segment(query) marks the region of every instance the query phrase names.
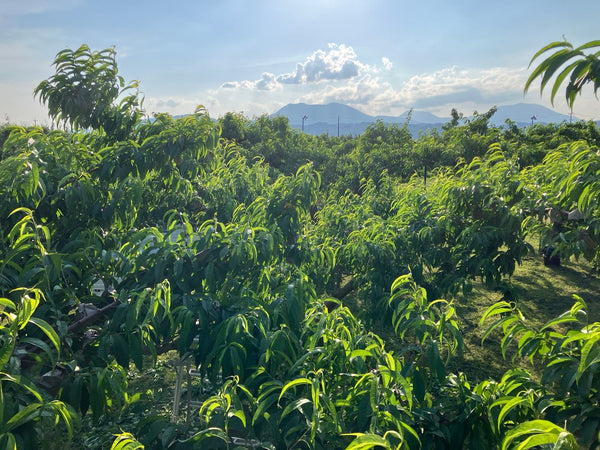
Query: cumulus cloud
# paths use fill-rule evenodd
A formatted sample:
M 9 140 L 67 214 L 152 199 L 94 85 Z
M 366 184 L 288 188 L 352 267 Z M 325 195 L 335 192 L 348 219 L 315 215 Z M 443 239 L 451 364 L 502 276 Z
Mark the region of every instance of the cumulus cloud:
M 298 85 L 315 84 L 328 81 L 350 80 L 375 69 L 359 61 L 358 57 L 353 48 L 342 44 L 330 43 L 327 50 L 317 50 L 303 62 L 297 63 L 294 71 L 277 75 L 265 72 L 259 80 L 229 81 L 222 84 L 221 89 L 244 89 L 264 91 L 282 90 L 283 85 Z
M 280 87 L 274 74 L 270 73 L 263 73 L 262 78 L 256 82 L 256 88 L 259 90 L 263 90 L 270 91 L 279 89 Z
M 391 70 L 393 66 L 393 65 L 390 59 L 386 57 L 382 57 L 382 63 L 385 70 Z
M 265 72 L 260 79 L 253 81 L 246 80 L 242 81 L 232 81 L 226 82 L 221 85 L 221 88 L 226 89 L 244 89 L 248 90 L 271 91 L 277 90 L 281 89 L 281 86 L 277 80 L 275 75 L 271 73 Z
M 454 106 L 480 104 L 480 108 L 505 103 L 507 99 L 517 101 L 522 100 L 522 88 L 526 76 L 525 71 L 508 68 L 494 68 L 486 70 L 469 70 L 453 67 L 411 77 L 401 85 L 393 85 L 378 74 L 372 73 L 340 83 L 325 84 L 301 96 L 297 101 L 316 104 L 334 102 L 342 102 L 356 107 L 370 114 L 399 114 L 412 107 L 419 108 L 445 114 Z
M 325 80 L 345 80 L 354 78 L 366 70 L 369 70 L 369 66 L 360 62 L 355 52 L 352 47 L 330 43 L 328 46 L 328 51 L 318 50 L 311 55 L 302 63 L 298 63 L 294 72 L 280 75 L 277 80 L 284 84 L 297 84 L 316 83 Z
M 368 74 L 362 77 L 353 79 L 341 84 L 332 83 L 325 85 L 320 89 L 311 91 L 303 96 L 301 100 L 304 102 L 318 104 L 322 103 L 339 102 L 354 105 L 367 105 L 385 89 L 386 84 L 382 82 L 380 78 Z

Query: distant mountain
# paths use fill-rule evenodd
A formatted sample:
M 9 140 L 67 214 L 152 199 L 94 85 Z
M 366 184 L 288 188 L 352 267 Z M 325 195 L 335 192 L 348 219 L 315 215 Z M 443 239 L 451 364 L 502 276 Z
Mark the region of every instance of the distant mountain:
M 305 126 L 309 123 L 318 123 L 337 124 L 339 118 L 340 124 L 353 124 L 370 123 L 381 120 L 387 123 L 404 123 L 408 115 L 408 111 L 398 116 L 371 116 L 347 105 L 336 103 L 332 103 L 321 105 L 311 105 L 303 103 L 288 104 L 273 114 L 275 116 L 281 115 L 288 117 L 291 125 L 294 126 L 302 123 L 302 118 L 306 115 Z M 443 123 L 450 119 L 444 119 L 424 111 L 413 111 L 411 117 L 411 122 L 418 123 Z
M 449 118 L 442 118 L 431 113 L 426 111 L 421 111 L 413 110 L 411 113 L 411 118 L 410 123 L 435 124 L 440 123 L 444 123 L 450 120 Z M 409 111 L 407 111 L 398 116 L 376 116 L 375 119 L 378 120 L 380 119 L 387 123 L 404 123 L 408 117 Z
M 375 121 L 374 117 L 365 114 L 356 109 L 346 105 L 338 103 L 331 103 L 323 105 L 309 105 L 302 102 L 297 104 L 289 104 L 277 111 L 274 115 L 287 116 L 292 126 L 301 125 L 303 116 L 308 116 L 304 123 L 322 123 L 337 124 L 339 116 L 340 123 L 351 124 L 367 123 Z
M 561 114 L 539 104 L 519 103 L 514 105 L 499 106 L 497 111 L 491 119 L 491 123 L 498 126 L 505 124 L 505 120 L 509 119 L 517 123 L 531 124 L 534 116 L 533 123 L 555 123 L 568 122 L 572 119 L 569 115 Z M 578 118 L 573 116 L 572 121 L 578 121 Z
M 303 103 L 288 104 L 273 114 L 273 116 L 287 116 L 291 127 L 300 129 L 302 125 L 302 118 L 304 117 L 304 129 L 306 133 L 317 135 L 324 134 L 337 135 L 339 130 L 339 135 L 358 135 L 363 133 L 370 124 L 380 120 L 386 123 L 393 123 L 402 124 L 406 122 L 408 111 L 398 116 L 371 116 L 347 105 L 336 103 L 331 103 L 323 105 L 311 105 Z M 418 135 L 422 131 L 438 128 L 450 119 L 444 119 L 424 111 L 412 111 L 409 129 L 414 136 Z
M 368 125 L 379 120 L 389 124 L 393 123 L 402 124 L 406 122 L 409 110 L 398 116 L 371 116 L 347 105 L 336 103 L 331 103 L 323 105 L 311 105 L 303 103 L 288 104 L 273 114 L 275 116 L 279 115 L 288 117 L 292 128 L 302 128 L 302 117 L 304 117 L 304 131 L 310 134 L 324 134 L 337 135 L 339 122 L 339 135 L 358 135 L 364 132 Z M 490 123 L 495 126 L 504 126 L 506 118 L 514 121 L 520 127 L 531 125 L 533 116 L 533 123 L 559 123 L 572 120 L 577 121 L 576 117 L 571 118 L 538 104 L 519 103 L 514 105 L 499 106 Z M 412 110 L 409 125 L 409 129 L 414 136 L 432 129 L 440 129 L 443 124 L 448 122 L 450 118 L 439 117 L 429 112 Z M 479 111 L 483 113 L 487 111 Z

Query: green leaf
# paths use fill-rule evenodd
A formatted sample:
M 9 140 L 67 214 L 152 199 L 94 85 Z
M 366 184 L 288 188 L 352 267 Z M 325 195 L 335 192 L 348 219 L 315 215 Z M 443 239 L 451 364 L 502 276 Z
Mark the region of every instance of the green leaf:
M 196 444 L 206 441 L 211 438 L 216 438 L 222 441 L 227 444 L 229 443 L 229 438 L 225 432 L 221 428 L 212 427 L 200 431 L 192 436 L 186 440 L 181 442 L 187 443 L 191 443 Z
M 20 329 L 23 329 L 28 323 L 32 315 L 38 307 L 40 301 L 38 296 L 31 297 L 27 293 L 21 297 L 18 310 L 17 322 Z
M 58 353 L 57 358 L 60 358 L 60 350 L 61 348 L 60 343 L 60 339 L 58 335 L 54 329 L 44 320 L 38 317 L 32 317 L 28 320 L 42 330 L 49 339 L 56 349 Z
M 41 404 L 43 400 L 42 399 L 41 395 L 36 386 L 35 386 L 30 382 L 26 379 L 21 377 L 15 377 L 11 375 L 6 373 L 0 372 L 0 381 L 5 380 L 13 383 L 19 386 L 19 388 L 26 390 L 35 397 L 37 401 Z
M 144 446 L 138 441 L 135 438 L 132 434 L 128 433 L 122 433 L 118 435 L 117 434 L 111 446 L 111 450 L 135 450 L 144 449 Z
M 366 450 L 371 449 L 378 446 L 391 450 L 392 448 L 387 440 L 380 436 L 375 434 L 369 433 L 361 434 L 363 433 L 351 433 L 349 434 L 344 434 L 344 436 L 357 436 L 346 448 L 346 450 Z
M 555 433 L 544 433 L 542 434 L 535 434 L 524 439 L 516 448 L 518 450 L 524 450 L 533 448 L 537 449 L 541 446 L 549 444 L 553 444 L 557 441 L 558 437 Z
M 77 416 L 71 408 L 61 401 L 57 400 L 53 400 L 45 406 L 50 409 L 55 416 L 55 420 L 57 423 L 59 419 L 62 418 L 64 423 L 67 430 L 67 436 L 69 442 L 73 439 L 74 427 L 76 423 Z
M 263 396 L 259 397 L 258 403 L 258 407 L 257 407 L 252 419 L 252 426 L 254 426 L 258 419 L 263 417 L 272 406 L 278 401 L 278 396 L 276 392 L 267 396 Z
M 43 407 L 43 403 L 33 403 L 26 406 L 8 420 L 6 424 L 5 430 L 10 431 L 20 426 L 37 418 L 41 415 L 41 411 Z
M 513 308 L 511 304 L 505 301 L 501 301 L 496 303 L 487 309 L 480 319 L 479 323 L 480 327 L 485 321 L 488 318 L 495 315 L 501 315 L 513 311 Z
M 586 336 L 585 343 L 581 351 L 581 358 L 579 366 L 577 370 L 576 376 L 576 380 L 579 381 L 584 374 L 591 365 L 600 361 L 600 345 L 597 344 L 600 339 L 600 332 L 597 332 L 590 336 Z
M 278 400 L 279 402 L 287 390 L 299 385 L 307 385 L 312 386 L 312 382 L 310 379 L 306 378 L 299 378 L 289 382 L 283 387 L 279 396 Z
M 505 417 L 514 409 L 520 405 L 526 403 L 530 408 L 531 406 L 529 399 L 520 397 L 515 397 L 505 403 L 500 412 L 497 418 L 496 423 L 496 429 L 501 430 L 504 423 Z
M 28 344 L 38 348 L 46 353 L 51 361 L 54 359 L 54 355 L 52 354 L 51 347 L 45 342 L 40 339 L 31 337 L 23 337 L 25 338 L 20 338 L 19 342 L 22 346 L 22 344 Z
M 501 446 L 501 450 L 507 450 L 514 447 L 513 442 L 525 438 L 525 440 L 515 447 L 520 450 L 524 450 L 536 447 L 538 445 L 534 439 L 529 441 L 528 435 L 540 436 L 540 443 L 555 443 L 559 441 L 566 445 L 560 450 L 576 450 L 579 448 L 575 440 L 572 435 L 562 428 L 549 421 L 540 419 L 521 423 L 511 430 L 507 432 Z M 572 439 L 569 439 L 569 434 Z
M 425 380 L 418 367 L 417 367 L 413 373 L 412 379 L 413 385 L 413 393 L 415 397 L 419 402 L 423 402 L 425 397 L 425 393 L 426 385 Z
M 110 337 L 111 342 L 115 359 L 119 365 L 126 369 L 129 367 L 130 355 L 130 349 L 128 343 L 123 336 L 119 334 L 115 334 Z
M 544 324 L 540 330 L 543 331 L 554 326 L 565 323 L 578 322 L 578 318 L 574 317 L 571 311 L 567 311 L 559 316 L 552 319 Z
M 143 369 L 143 360 L 144 360 L 142 336 L 141 335 L 141 330 L 136 330 L 138 331 L 128 334 L 128 339 L 131 358 L 133 361 L 137 369 L 141 372 Z
M 16 311 L 16 307 L 15 303 L 10 300 L 6 298 L 0 298 L 0 306 L 3 306 L 8 308 L 12 310 L 12 311 Z
M 3 450 L 18 450 L 15 436 L 11 433 L 9 432 L 5 432 L 1 434 L 0 435 L 0 443 L 5 440 L 5 443 L 3 447 Z
M 244 428 L 246 428 L 246 417 L 243 410 L 241 409 L 237 409 L 239 410 L 231 411 L 231 410 L 227 412 L 227 415 L 228 419 L 235 418 L 237 418 L 241 423 Z
M 305 398 L 301 398 L 293 401 L 286 406 L 281 414 L 280 418 L 280 422 L 282 420 L 289 414 L 293 411 L 299 409 L 304 405 L 307 404 L 311 404 L 310 400 Z
M 506 352 L 509 346 L 520 333 L 528 330 L 523 323 L 514 318 L 514 323 L 510 323 L 508 320 L 505 324 L 504 336 L 501 341 L 501 348 L 502 356 L 506 359 Z
M 9 334 L 2 338 L 2 344 L 0 347 L 0 368 L 4 368 L 9 362 L 14 350 L 16 343 L 16 336 Z

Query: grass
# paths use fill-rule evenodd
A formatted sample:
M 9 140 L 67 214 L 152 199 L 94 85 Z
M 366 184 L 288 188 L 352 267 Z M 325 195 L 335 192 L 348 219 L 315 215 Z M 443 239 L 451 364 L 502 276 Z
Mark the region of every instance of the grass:
M 516 295 L 518 305 L 527 321 L 534 326 L 540 326 L 571 308 L 573 304 L 573 295 L 578 295 L 588 304 L 588 323 L 600 321 L 600 279 L 592 274 L 592 266 L 584 260 L 563 261 L 560 267 L 545 267 L 541 256 L 527 256 L 509 280 L 512 292 Z M 456 299 L 456 306 L 466 346 L 466 350 L 463 356 L 455 361 L 454 367 L 468 375 L 470 379 L 478 381 L 489 378 L 499 379 L 509 366 L 513 366 L 512 355 L 507 355 L 507 360 L 502 358 L 500 345 L 501 333 L 493 333 L 482 345 L 481 340 L 489 323 L 479 326 L 479 321 L 488 307 L 502 299 L 502 293 L 489 291 L 480 285 L 476 285 L 475 290 L 468 296 Z M 536 367 L 532 367 L 528 361 L 515 360 L 514 364 L 525 368 L 533 373 L 537 373 Z

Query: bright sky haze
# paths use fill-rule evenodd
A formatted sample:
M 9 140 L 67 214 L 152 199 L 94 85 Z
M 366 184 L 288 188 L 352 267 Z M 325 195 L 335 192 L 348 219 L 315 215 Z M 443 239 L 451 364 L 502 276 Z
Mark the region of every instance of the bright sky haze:
M 490 107 L 525 102 L 550 106 L 548 93 L 540 96 L 538 82 L 525 96 L 522 89 L 531 70 L 528 66 L 533 55 L 546 44 L 565 38 L 576 46 L 600 38 L 600 0 L 441 1 L 359 0 L 216 0 L 149 0 L 142 2 L 131 0 L 0 0 L 0 123 L 50 123 L 45 110 L 33 96 L 34 86 L 54 73 L 52 63 L 57 52 L 65 48 L 75 49 L 85 42 L 93 51 L 115 46 L 120 74 L 127 80 L 139 79 L 146 112 L 192 113 L 200 103 L 215 118 L 229 111 L 241 112 L 249 117 L 274 112 L 288 103 L 344 103 L 372 115 L 399 115 L 411 108 L 447 117 L 453 107 L 466 115 L 487 111 Z M 582 119 L 600 119 L 600 103 L 590 90 L 576 100 L 573 114 Z M 558 95 L 553 109 L 566 114 L 570 113 L 563 96 Z

